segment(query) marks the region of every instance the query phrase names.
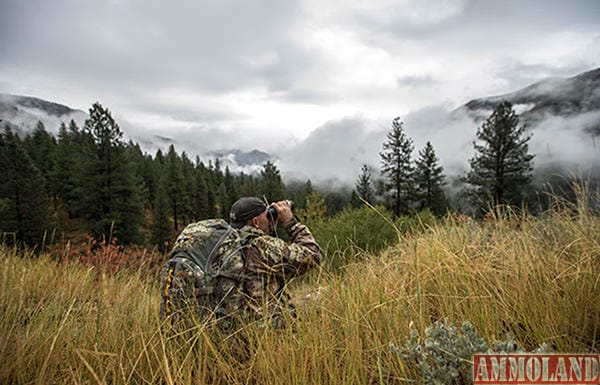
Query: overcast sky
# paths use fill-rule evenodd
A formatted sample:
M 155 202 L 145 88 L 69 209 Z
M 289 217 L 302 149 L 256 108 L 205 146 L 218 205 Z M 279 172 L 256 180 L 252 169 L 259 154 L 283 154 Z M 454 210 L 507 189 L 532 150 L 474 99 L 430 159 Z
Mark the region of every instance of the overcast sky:
M 198 152 L 226 148 L 259 149 L 280 155 L 289 152 L 289 160 L 322 169 L 331 161 L 330 174 L 349 162 L 358 174 L 361 163 L 377 159 L 382 133 L 390 128 L 392 119 L 398 116 L 423 120 L 440 109 L 452 110 L 473 98 L 507 93 L 547 77 L 568 77 L 600 66 L 600 1 L 504 0 L 500 1 L 452 0 L 213 0 L 105 0 L 0 0 L 0 92 L 34 96 L 87 111 L 96 100 L 111 110 L 122 127 L 132 135 L 144 133 L 171 137 L 185 149 Z M 426 125 L 414 133 L 417 142 L 427 139 Z M 349 147 L 355 149 L 340 158 L 335 155 Z M 438 141 L 454 140 L 438 136 Z

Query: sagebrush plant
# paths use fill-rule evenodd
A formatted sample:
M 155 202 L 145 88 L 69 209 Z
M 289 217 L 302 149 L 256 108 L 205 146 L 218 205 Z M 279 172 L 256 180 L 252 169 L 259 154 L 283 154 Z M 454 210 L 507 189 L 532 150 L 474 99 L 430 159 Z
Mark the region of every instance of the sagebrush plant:
M 513 336 L 508 334 L 505 339 L 489 343 L 482 338 L 474 326 L 468 321 L 464 321 L 460 327 L 455 326 L 445 320 L 438 321 L 426 328 L 424 337 L 420 337 L 416 330 L 411 330 L 409 339 L 403 346 L 399 347 L 393 341 L 389 344 L 391 351 L 401 356 L 407 365 L 417 372 L 423 382 L 428 385 L 441 384 L 468 385 L 473 383 L 473 365 L 472 358 L 474 354 L 483 353 L 523 353 L 527 352 L 515 340 Z M 549 353 L 550 349 L 546 344 L 542 344 L 532 352 L 537 353 Z
M 138 258 L 155 258 L 133 254 L 128 260 L 128 248 L 120 249 L 126 267 L 130 262 L 139 268 L 104 269 L 101 263 L 82 263 L 76 254 L 68 262 L 59 255 L 73 253 L 73 249 L 38 255 L 0 245 L 0 384 L 400 384 L 425 382 L 419 370 L 390 346 L 390 341 L 400 348 L 410 341 L 411 330 L 423 339 L 436 320 L 457 326 L 467 319 L 484 341 L 505 341 L 508 334 L 527 352 L 545 343 L 555 352 L 598 352 L 600 348 L 600 218 L 592 214 L 587 205 L 562 205 L 538 219 L 521 214 L 501 214 L 480 222 L 461 216 L 450 216 L 442 220 L 417 221 L 417 231 L 398 232 L 390 223 L 362 217 L 363 211 L 347 213 L 348 222 L 338 224 L 358 242 L 374 239 L 389 231 L 390 238 L 378 250 L 366 241 L 341 269 L 332 269 L 326 262 L 322 269 L 294 283 L 292 293 L 297 303 L 298 318 L 286 329 L 272 329 L 259 323 L 246 325 L 223 335 L 199 324 L 180 334 L 167 333 L 158 318 L 160 282 Z M 326 249 L 325 261 L 342 252 L 332 246 Z M 95 246 L 89 251 L 112 254 L 117 251 Z M 332 226 L 324 235 L 333 240 L 337 230 Z M 373 226 L 357 227 L 362 223 L 379 223 Z M 464 333 L 462 326 L 455 333 Z

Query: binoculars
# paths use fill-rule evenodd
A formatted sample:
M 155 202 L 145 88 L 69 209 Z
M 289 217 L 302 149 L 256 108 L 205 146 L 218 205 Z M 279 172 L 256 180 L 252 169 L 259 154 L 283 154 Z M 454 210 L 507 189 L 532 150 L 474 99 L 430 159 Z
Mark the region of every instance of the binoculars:
M 274 206 L 269 206 L 267 210 L 267 214 L 269 218 L 273 219 L 271 220 L 276 220 L 278 216 L 278 213 Z M 294 202 L 290 200 L 290 202 L 292 212 L 295 208 L 295 206 Z

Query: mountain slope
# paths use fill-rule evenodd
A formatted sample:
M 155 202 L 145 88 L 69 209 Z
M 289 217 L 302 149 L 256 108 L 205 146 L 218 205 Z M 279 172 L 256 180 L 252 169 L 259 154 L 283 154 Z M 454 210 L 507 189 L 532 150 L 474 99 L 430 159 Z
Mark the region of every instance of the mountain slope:
M 561 117 L 567 119 L 579 116 L 590 116 L 589 123 L 580 127 L 589 134 L 600 135 L 600 119 L 594 119 L 596 115 L 600 116 L 600 67 L 570 78 L 562 79 L 547 79 L 534 84 L 512 93 L 496 96 L 471 100 L 459 109 L 468 113 L 474 120 L 479 121 L 486 119 L 501 101 L 508 101 L 514 105 L 516 110 L 520 114 L 521 123 L 531 127 L 539 124 L 550 117 Z
M 64 105 L 39 99 L 39 98 L 14 95 L 0 94 L 0 103 L 4 102 L 11 109 L 16 110 L 20 107 L 27 109 L 37 109 L 45 112 L 50 115 L 59 117 L 77 112 L 81 112 L 83 111 L 73 109 Z
M 68 107 L 64 105 L 48 101 L 33 97 L 4 94 L 0 94 L 0 127 L 9 126 L 20 135 L 25 135 L 32 131 L 40 120 L 43 123 L 46 129 L 50 132 L 56 133 L 61 123 L 67 124 L 73 119 L 78 125 L 82 125 L 87 116 L 85 112 Z

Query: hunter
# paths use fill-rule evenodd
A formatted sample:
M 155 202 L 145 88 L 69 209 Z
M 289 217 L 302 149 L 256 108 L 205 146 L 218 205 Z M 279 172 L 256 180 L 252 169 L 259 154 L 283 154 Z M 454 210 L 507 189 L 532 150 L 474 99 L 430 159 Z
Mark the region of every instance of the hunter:
M 294 309 L 287 292 L 286 287 L 292 278 L 299 276 L 321 263 L 322 257 L 321 250 L 308 228 L 293 215 L 291 201 L 285 200 L 273 203 L 268 206 L 256 197 L 243 197 L 233 204 L 230 213 L 230 225 L 238 230 L 243 241 L 244 269 L 245 278 L 241 288 L 245 299 L 243 313 L 248 313 L 260 319 L 269 319 L 273 325 L 280 326 L 284 320 L 282 316 L 286 312 L 293 315 Z M 289 243 L 277 237 L 277 223 L 280 223 L 289 235 Z

